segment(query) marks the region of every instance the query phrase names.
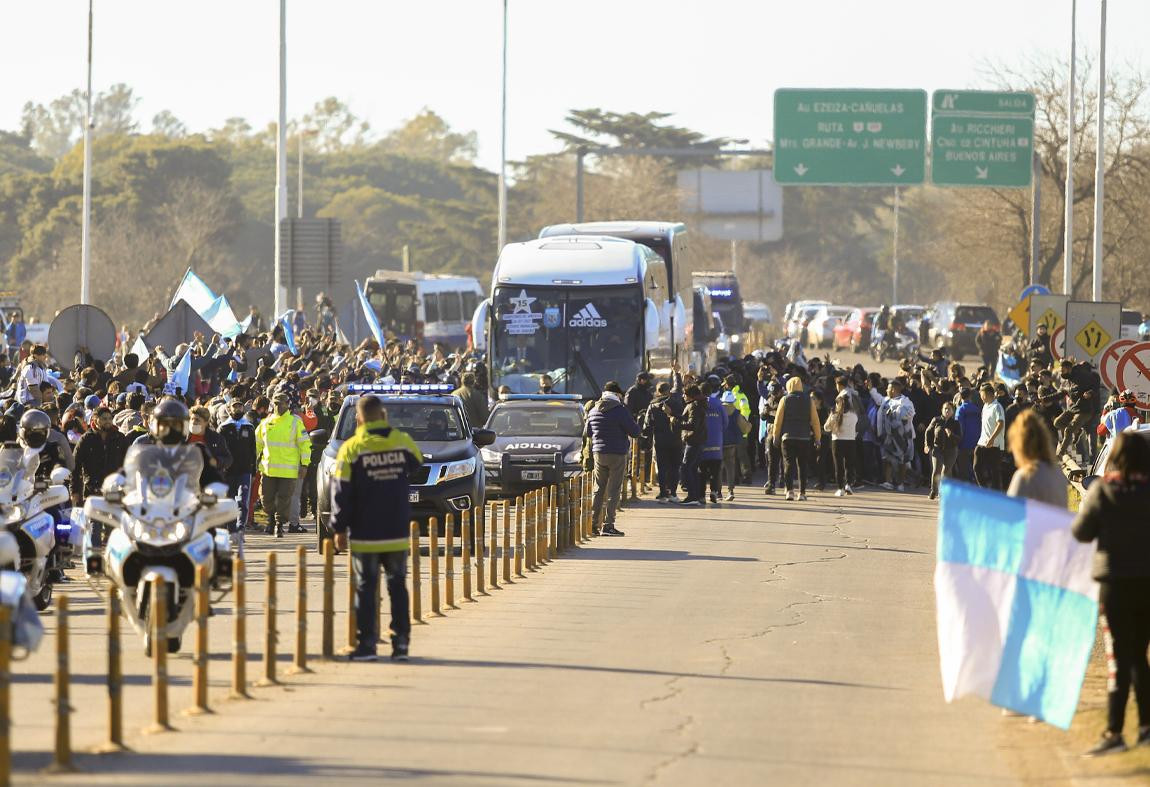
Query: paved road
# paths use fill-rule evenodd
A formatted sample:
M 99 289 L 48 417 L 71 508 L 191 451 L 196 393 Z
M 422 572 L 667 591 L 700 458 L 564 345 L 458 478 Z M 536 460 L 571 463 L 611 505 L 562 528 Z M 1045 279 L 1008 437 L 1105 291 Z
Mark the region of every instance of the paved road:
M 438 784 L 616 783 L 621 784 L 943 784 L 1016 783 L 1025 757 L 1028 777 L 1048 780 L 1063 775 L 1057 759 L 1004 736 L 998 711 L 974 701 L 947 707 L 940 697 L 933 615 L 933 508 L 924 497 L 869 490 L 846 500 L 816 493 L 803 505 L 741 487 L 738 500 L 718 508 L 680 509 L 641 502 L 621 519 L 625 539 L 599 539 L 529 577 L 416 629 L 411 664 L 321 664 L 314 675 L 291 678 L 284 688 L 258 689 L 252 702 L 217 701 L 217 716 L 177 720 L 180 732 L 144 737 L 134 733 L 145 721 L 149 695 L 144 677 L 133 679 L 132 755 L 77 758 L 84 774 L 50 779 L 53 784 L 200 784 L 369 783 L 388 776 Z M 31 676 L 16 686 L 18 764 L 30 784 L 50 745 L 50 727 L 31 718 L 33 709 L 46 709 L 48 688 Z M 83 683 L 77 697 L 77 749 L 99 742 L 103 724 L 97 630 L 85 626 Z M 216 643 L 230 642 L 226 605 L 221 605 Z M 173 706 L 187 705 L 191 692 L 185 685 L 173 690 Z M 221 695 L 226 663 L 213 662 Z M 137 655 L 132 671 L 145 676 L 148 667 Z

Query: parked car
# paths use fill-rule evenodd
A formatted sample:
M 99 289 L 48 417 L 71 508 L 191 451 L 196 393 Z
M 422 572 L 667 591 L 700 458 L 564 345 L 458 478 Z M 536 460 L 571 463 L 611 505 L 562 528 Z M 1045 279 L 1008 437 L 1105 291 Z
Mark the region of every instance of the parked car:
M 802 327 L 802 322 L 799 318 L 801 314 L 813 307 L 829 305 L 829 301 L 821 300 L 801 300 L 786 304 L 783 320 L 783 330 L 786 337 L 792 339 L 801 337 Z
M 786 337 L 793 340 L 804 341 L 806 334 L 806 327 L 821 307 L 818 305 L 808 305 L 797 309 L 791 320 L 787 323 L 786 330 Z
M 995 331 L 1000 329 L 1000 321 L 993 308 L 984 304 L 968 304 L 948 302 L 936 304 L 930 315 L 931 326 L 930 337 L 934 346 L 946 350 L 954 361 L 960 361 L 965 355 L 978 353 L 974 338 L 985 322 L 990 322 Z
M 834 328 L 833 347 L 836 351 L 849 348 L 852 352 L 863 352 L 870 344 L 874 317 L 879 311 L 878 307 L 855 308 L 841 323 Z
M 808 323 L 803 335 L 804 342 L 811 348 L 815 349 L 832 346 L 834 336 L 834 328 L 855 309 L 850 306 L 824 305 L 819 307 Z

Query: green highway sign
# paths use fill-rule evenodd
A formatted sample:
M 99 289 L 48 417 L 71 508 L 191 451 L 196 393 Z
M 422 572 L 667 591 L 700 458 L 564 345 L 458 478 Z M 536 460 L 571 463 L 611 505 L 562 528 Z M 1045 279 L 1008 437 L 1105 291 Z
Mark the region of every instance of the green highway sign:
M 924 90 L 796 89 L 780 88 L 774 92 L 775 181 L 788 185 L 898 185 L 921 184 L 925 181 L 926 135 L 926 94 Z
M 1034 120 L 1035 102 L 1033 94 L 1020 92 L 954 91 L 943 90 L 934 92 L 932 102 L 931 181 L 938 186 L 1028 187 L 1031 183 L 1034 136 Z

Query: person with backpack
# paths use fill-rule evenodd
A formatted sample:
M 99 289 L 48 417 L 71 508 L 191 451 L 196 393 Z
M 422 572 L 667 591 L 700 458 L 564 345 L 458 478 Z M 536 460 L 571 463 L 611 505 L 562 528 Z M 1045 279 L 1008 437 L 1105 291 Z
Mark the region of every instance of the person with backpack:
M 655 397 L 647 409 L 644 417 L 642 434 L 652 445 L 654 451 L 659 492 L 656 498 L 657 503 L 678 502 L 677 490 L 679 471 L 679 458 L 681 454 L 681 445 L 675 425 L 675 414 L 671 404 L 671 385 L 662 381 L 657 387 Z
M 734 501 L 734 487 L 742 479 L 741 469 L 740 452 L 751 429 L 750 423 L 738 408 L 737 396 L 731 389 L 723 393 L 720 401 L 727 418 L 723 434 L 723 456 L 722 463 L 724 480 L 727 486 L 726 501 Z
M 783 456 L 783 476 L 786 488 L 785 500 L 806 501 L 806 471 L 804 467 L 808 460 L 812 444 L 817 447 L 822 436 L 821 429 L 814 403 L 809 395 L 804 389 L 802 379 L 796 375 L 786 381 L 786 394 L 779 406 L 772 432 L 774 439 L 780 442 Z M 794 493 L 794 482 L 793 477 L 797 477 L 799 489 L 796 497 Z

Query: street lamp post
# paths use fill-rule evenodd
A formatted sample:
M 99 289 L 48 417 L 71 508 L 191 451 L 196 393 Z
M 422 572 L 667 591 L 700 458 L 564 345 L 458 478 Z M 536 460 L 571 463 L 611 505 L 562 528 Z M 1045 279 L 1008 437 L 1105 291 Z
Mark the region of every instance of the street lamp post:
M 502 35 L 501 105 L 501 141 L 500 168 L 498 180 L 498 210 L 497 253 L 501 252 L 506 242 L 507 206 L 506 164 L 507 120 L 507 64 L 508 42 L 508 0 L 503 0 Z
M 287 192 L 286 173 L 287 165 L 286 120 L 286 94 L 287 90 L 286 53 L 286 0 L 280 0 L 279 21 L 278 73 L 279 77 L 277 134 L 276 141 L 276 172 L 274 238 L 274 318 L 278 319 L 285 309 L 288 300 L 287 286 L 283 279 L 281 268 L 281 225 L 287 214 Z
M 93 40 L 93 0 L 89 0 L 86 87 L 86 106 L 83 133 L 84 156 L 82 182 L 81 270 L 81 283 L 80 304 L 87 305 L 91 300 L 90 284 L 91 280 L 91 244 L 90 240 L 91 206 L 92 132 L 93 123 L 92 108 L 92 62 Z
M 1071 28 L 1069 74 L 1067 90 L 1067 134 L 1066 157 L 1064 258 L 1063 285 L 1063 294 L 1073 296 L 1072 269 L 1074 246 L 1073 220 L 1074 216 L 1074 168 L 1075 120 L 1076 111 L 1075 100 L 1076 78 L 1076 12 L 1077 0 L 1071 0 Z

